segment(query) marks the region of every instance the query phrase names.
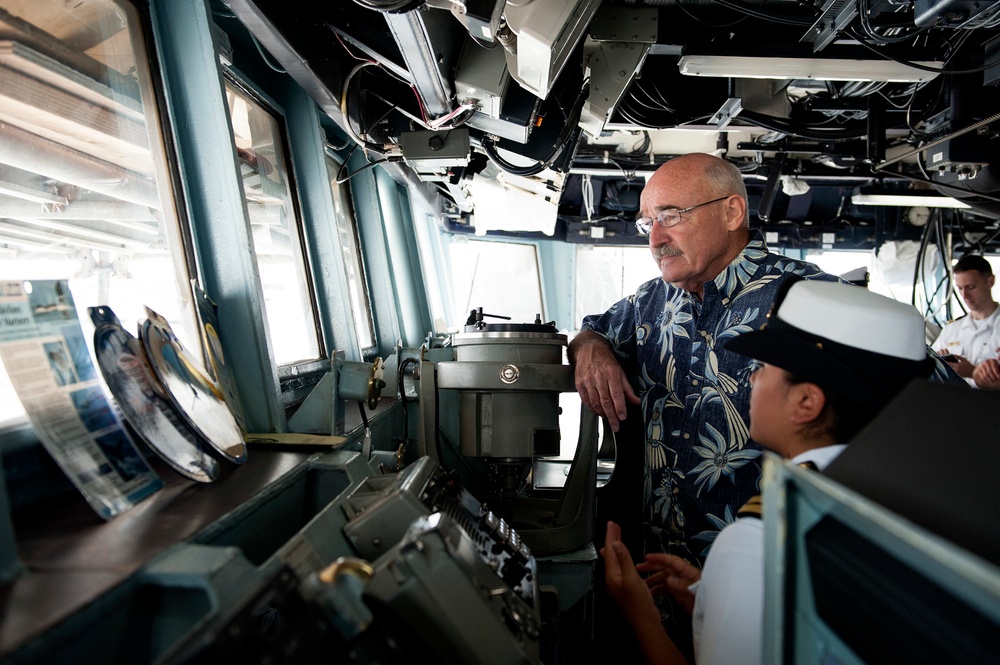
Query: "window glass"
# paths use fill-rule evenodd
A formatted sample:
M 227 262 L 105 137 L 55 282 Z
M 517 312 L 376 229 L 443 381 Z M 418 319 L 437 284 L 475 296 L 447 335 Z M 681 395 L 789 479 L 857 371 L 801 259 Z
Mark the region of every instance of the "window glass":
M 63 0 L 7 0 L 0 10 L 0 161 L 0 279 L 67 279 L 87 328 L 86 307 L 108 305 L 133 335 L 148 306 L 166 318 L 182 342 L 192 350 L 200 348 L 186 259 L 188 248 L 176 211 L 149 70 L 148 45 L 144 43 L 138 15 L 130 4 L 106 0 L 67 3 Z M 0 370 L 0 422 L 24 414 L 5 373 Z
M 828 273 L 841 276 L 861 268 L 869 271 L 869 290 L 909 304 L 912 291 L 912 263 L 905 266 L 904 281 L 897 281 L 900 275 L 887 273 L 876 264 L 874 252 L 870 250 L 812 250 L 804 252 L 804 260 L 815 264 Z
M 611 305 L 625 297 L 634 293 L 639 285 L 660 275 L 659 269 L 652 257 L 648 246 L 599 246 L 579 245 L 576 252 L 575 297 L 575 315 L 574 328 L 578 329 L 584 317 L 593 314 L 601 314 Z
M 534 245 L 501 242 L 468 240 L 463 238 L 453 240 L 449 249 L 454 289 L 453 298 L 453 316 L 460 330 L 472 311 L 481 307 L 484 313 L 509 317 L 513 323 L 531 323 L 538 314 L 545 320 L 543 308 L 537 253 Z M 486 318 L 486 323 L 501 323 L 502 319 Z
M 226 91 L 235 143 L 251 227 L 254 253 L 261 281 L 267 322 L 275 362 L 280 365 L 319 358 L 321 351 L 296 207 L 293 202 L 289 173 L 290 169 L 279 123 L 275 115 L 247 92 L 227 80 Z
M 350 206 L 346 184 L 338 184 L 337 175 L 340 165 L 327 155 L 326 161 L 328 174 L 332 191 L 340 246 L 343 253 L 346 275 L 349 286 L 351 304 L 356 332 L 360 349 L 365 351 L 376 346 L 373 330 L 369 295 L 361 258 L 360 246 L 356 223 Z
M 991 266 L 993 275 L 997 278 L 992 289 L 992 295 L 994 300 L 1000 302 L 1000 257 L 996 256 L 984 256 Z
M 448 295 L 451 289 L 447 286 L 449 277 L 437 268 L 443 264 L 442 240 L 438 232 L 439 218 L 437 212 L 424 207 L 416 197 L 413 214 L 415 236 L 417 243 L 423 280 L 432 321 L 432 331 L 443 332 L 447 330 L 451 306 Z

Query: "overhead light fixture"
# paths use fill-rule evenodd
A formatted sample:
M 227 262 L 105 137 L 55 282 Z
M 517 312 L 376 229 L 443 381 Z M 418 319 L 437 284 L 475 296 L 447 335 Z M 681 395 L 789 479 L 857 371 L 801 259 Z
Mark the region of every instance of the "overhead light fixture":
M 871 205 L 905 207 L 948 208 L 968 209 L 970 206 L 957 199 L 939 194 L 932 194 L 924 195 L 911 192 L 906 194 L 884 193 L 861 193 L 852 195 L 851 202 L 855 205 Z
M 919 69 L 890 60 L 872 60 L 853 58 L 833 58 L 687 54 L 680 57 L 678 65 L 681 74 L 695 76 L 770 79 L 798 79 L 894 82 L 924 82 L 934 79 L 939 73 Z M 913 64 L 939 69 L 944 63 L 929 61 L 921 61 Z

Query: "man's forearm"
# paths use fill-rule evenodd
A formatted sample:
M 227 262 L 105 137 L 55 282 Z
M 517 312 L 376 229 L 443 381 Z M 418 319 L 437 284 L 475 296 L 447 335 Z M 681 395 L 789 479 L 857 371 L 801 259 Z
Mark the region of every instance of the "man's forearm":
M 610 343 L 602 336 L 594 332 L 585 330 L 578 333 L 568 345 L 567 350 L 567 355 L 571 365 L 575 365 L 582 350 L 591 345 L 598 345 L 609 351 L 612 350 Z

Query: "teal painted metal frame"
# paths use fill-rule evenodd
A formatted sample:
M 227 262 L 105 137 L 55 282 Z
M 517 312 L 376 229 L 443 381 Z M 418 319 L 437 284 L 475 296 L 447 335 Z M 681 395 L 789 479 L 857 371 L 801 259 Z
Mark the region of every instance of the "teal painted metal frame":
M 344 350 L 348 360 L 361 360 L 361 351 L 358 347 L 344 260 L 340 246 L 333 196 L 327 175 L 325 146 L 328 141 L 322 131 L 317 107 L 309 96 L 296 85 L 290 83 L 285 86 L 281 100 L 287 113 L 287 128 L 295 177 L 298 187 L 309 261 L 320 320 L 328 355 L 332 358 L 334 349 Z
M 211 11 L 206 0 L 150 0 L 153 32 L 165 89 L 167 118 L 170 123 L 183 184 L 183 192 L 194 236 L 196 253 L 206 292 L 218 304 L 221 342 L 226 357 L 241 359 L 232 365 L 249 430 L 256 432 L 284 432 L 286 425 L 277 370 L 271 360 L 259 276 L 253 254 L 248 215 L 238 171 L 238 161 L 230 136 L 231 132 L 221 70 L 212 33 Z
M 373 321 L 379 355 L 384 355 L 393 352 L 397 340 L 401 339 L 396 288 L 390 266 L 384 231 L 384 218 L 375 175 L 382 167 L 378 166 L 357 172 L 369 164 L 362 155 L 356 154 L 348 162 L 349 173 L 357 173 L 350 180 L 362 252 L 364 257 L 372 308 Z

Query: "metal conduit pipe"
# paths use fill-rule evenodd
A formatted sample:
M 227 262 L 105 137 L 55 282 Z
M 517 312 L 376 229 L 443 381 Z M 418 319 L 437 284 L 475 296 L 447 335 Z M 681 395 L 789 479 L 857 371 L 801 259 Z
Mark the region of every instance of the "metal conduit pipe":
M 44 206 L 40 203 L 24 200 L 19 200 L 0 196 L 0 214 L 5 217 L 27 217 L 38 219 L 92 221 L 106 221 L 119 224 L 124 220 L 153 223 L 159 221 L 157 216 L 148 207 L 122 201 L 72 201 L 65 206 Z M 158 229 L 145 225 L 144 230 L 155 233 Z M 134 226 L 137 230 L 142 227 Z
M 68 247 L 50 242 L 43 242 L 14 237 L 7 235 L 0 229 L 0 245 L 4 245 L 25 250 L 29 253 L 45 254 L 46 253 L 58 253 L 72 256 L 80 252 L 79 248 Z M 17 251 L 0 247 L 0 254 L 10 256 L 18 256 Z
M 440 117 L 454 110 L 451 101 L 452 92 L 450 84 L 442 75 L 435 49 L 441 50 L 441 45 L 434 46 L 425 20 L 440 20 L 436 14 L 431 15 L 423 12 L 414 11 L 401 14 L 386 13 L 385 18 L 391 33 L 397 44 L 430 120 Z
M 160 210 L 159 196 L 154 183 L 140 175 L 59 144 L 42 138 L 6 123 L 0 123 L 0 163 L 5 164 L 64 182 L 111 197 Z
M 102 243 L 107 243 L 107 248 L 115 250 L 125 248 L 143 251 L 150 250 L 152 241 L 125 237 L 120 235 L 101 231 L 86 227 L 79 226 L 70 221 L 59 221 L 24 218 L 10 218 L 19 222 L 33 225 L 45 229 L 49 229 L 63 234 L 60 241 L 70 244 L 80 242 L 87 239 Z M 22 231 L 24 227 L 6 227 L 15 232 Z

